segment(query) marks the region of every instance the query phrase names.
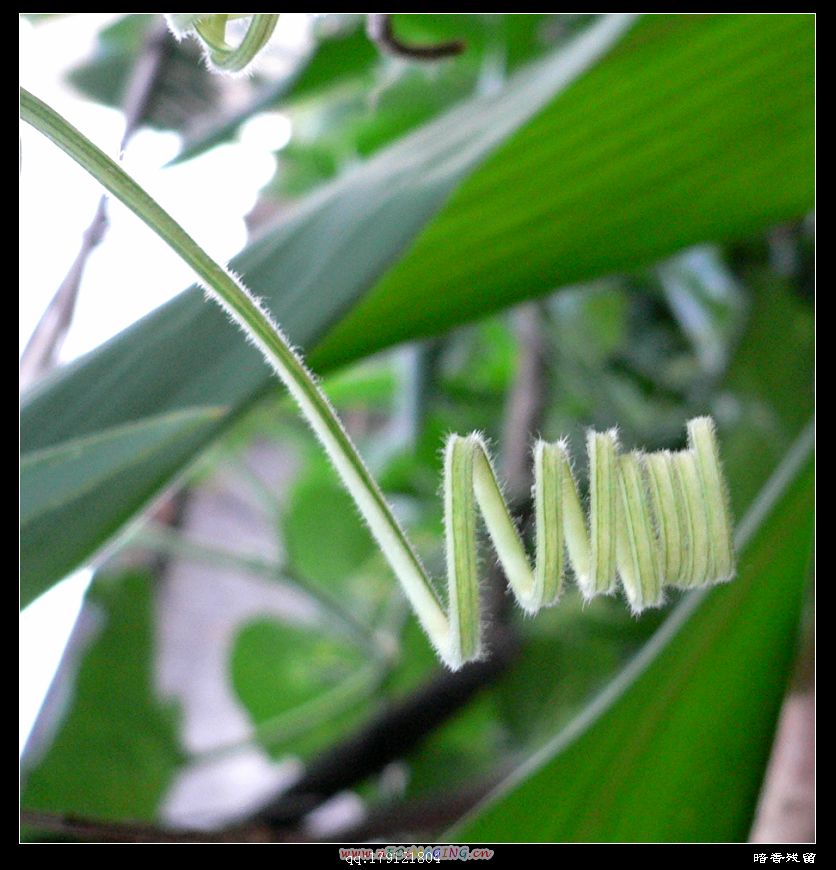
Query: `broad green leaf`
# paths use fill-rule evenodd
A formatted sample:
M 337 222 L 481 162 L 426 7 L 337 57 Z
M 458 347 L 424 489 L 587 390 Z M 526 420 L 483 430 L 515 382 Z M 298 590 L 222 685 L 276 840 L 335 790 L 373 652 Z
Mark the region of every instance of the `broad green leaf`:
M 497 99 L 484 100 L 444 119 L 440 129 L 391 149 L 384 159 L 368 164 L 298 210 L 295 217 L 245 253 L 233 266 L 245 274 L 253 292 L 261 293 L 294 341 L 313 341 L 391 261 L 437 208 L 459 178 L 495 145 L 540 108 L 552 95 L 589 65 L 621 35 L 630 20 L 614 18 L 584 36 L 572 52 L 551 59 Z M 21 414 L 23 452 L 42 450 L 127 423 L 134 423 L 194 404 L 188 397 L 225 394 L 230 404 L 229 420 L 266 388 L 276 388 L 258 354 L 230 328 L 224 315 L 192 289 L 130 328 L 127 332 L 34 390 Z M 74 563 L 40 564 L 31 569 L 31 584 L 40 592 L 88 555 L 138 508 L 137 502 L 174 473 L 171 465 L 161 471 L 159 463 L 144 469 L 132 469 L 130 482 L 119 468 L 112 473 L 113 486 L 120 484 L 119 497 L 100 497 L 72 538 Z M 328 294 L 311 305 L 312 289 L 328 287 Z M 278 274 L 287 276 L 280 293 L 275 292 Z M 33 552 L 36 544 L 26 540 L 23 550 Z M 204 442 L 219 430 L 204 432 Z M 174 464 L 182 466 L 186 458 L 179 456 Z
M 672 251 L 703 240 L 735 238 L 812 207 L 813 19 L 809 16 L 663 16 L 645 20 L 619 48 L 506 143 L 460 187 L 440 215 L 427 226 L 409 251 L 316 348 L 314 365 L 330 365 L 366 352 L 370 324 L 375 324 L 374 346 L 384 346 L 420 335 L 426 335 L 571 282 L 648 263 Z
M 347 81 L 369 78 L 378 63 L 380 56 L 376 47 L 368 38 L 361 20 L 351 21 L 349 26 L 332 35 L 324 34 L 317 43 L 314 54 L 294 82 L 292 91 L 288 96 L 293 99 L 312 99 L 331 87 L 343 87 Z
M 56 731 L 54 739 L 41 734 L 40 739 L 52 740 L 45 750 L 32 748 L 24 759 L 21 802 L 24 809 L 63 813 L 68 810 L 95 818 L 149 820 L 155 818 L 158 806 L 184 756 L 178 745 L 176 709 L 162 704 L 155 695 L 153 671 L 153 576 L 142 571 L 113 576 L 99 576 L 89 590 L 85 603 L 86 619 L 99 629 L 86 651 L 75 678 L 71 698 L 60 722 L 50 723 Z M 40 718 L 35 732 L 45 726 Z
M 306 474 L 294 484 L 282 521 L 282 525 L 288 560 L 294 572 L 332 588 L 358 570 L 377 551 L 369 532 L 360 524 L 357 510 L 351 497 L 334 477 L 329 466 L 323 460 L 311 464 Z
M 294 752 L 307 753 L 344 734 L 368 710 L 360 709 L 363 701 L 368 700 L 380 679 L 380 667 L 369 664 L 363 651 L 334 635 L 323 633 L 321 629 L 292 626 L 264 618 L 248 622 L 236 636 L 230 657 L 230 679 L 235 692 L 251 718 L 257 735 L 267 751 L 278 757 Z
M 340 169 L 333 148 L 323 147 L 316 141 L 298 146 L 292 142 L 282 150 L 278 158 L 277 170 L 269 183 L 267 195 L 281 200 L 285 198 L 294 199 L 311 191 L 338 175 Z
M 814 352 L 815 329 L 813 308 L 809 303 L 798 297 L 786 283 L 771 276 L 756 275 L 750 281 L 758 294 L 749 325 L 741 339 L 727 383 L 734 417 L 738 422 L 724 441 L 724 456 L 727 467 L 746 467 L 746 473 L 738 477 L 731 492 L 732 506 L 738 510 L 752 500 L 764 478 L 792 443 L 797 432 L 814 411 Z
M 314 350 L 313 364 L 319 371 L 405 338 L 436 332 L 573 279 L 637 265 L 695 240 L 736 236 L 807 210 L 812 200 L 812 19 L 808 16 L 655 17 L 642 22 L 609 57 L 568 90 L 561 90 L 614 36 L 608 19 L 563 51 L 521 71 L 498 96 L 469 100 L 303 202 L 293 217 L 253 245 L 233 263 L 297 343 Z M 105 429 L 197 404 L 228 405 L 226 423 L 272 385 L 262 361 L 193 288 L 34 391 L 22 411 L 21 434 L 24 451 L 41 449 Z M 102 498 L 99 526 L 113 528 L 128 518 Z M 428 228 L 401 263 L 391 268 L 428 220 Z M 93 539 L 79 540 L 79 562 L 95 547 Z M 343 317 L 343 323 L 320 345 L 321 337 Z M 58 578 L 55 572 L 42 575 L 43 588 Z M 147 487 L 148 481 L 137 475 L 130 486 Z M 358 315 L 349 312 L 365 293 Z
M 794 651 L 801 602 L 809 574 L 813 513 L 812 428 L 808 428 L 763 491 L 742 526 L 742 538 L 754 532 L 741 558 L 739 577 L 729 585 L 686 597 L 640 654 L 578 718 L 514 771 L 481 808 L 454 830 L 457 839 L 490 841 L 721 842 L 747 839 Z
M 639 620 L 632 617 L 621 599 L 603 598 L 587 603 L 572 589 L 556 607 L 521 625 L 524 641 L 523 654 L 495 689 L 502 718 L 521 746 L 529 748 L 538 745 L 564 725 L 628 662 L 658 627 L 665 611 L 646 611 Z
M 21 464 L 21 606 L 28 604 L 50 585 L 48 578 L 61 576 L 106 541 L 120 526 L 118 519 L 103 523 L 104 513 L 117 518 L 133 515 L 189 459 L 223 415 L 223 408 L 192 408 L 107 429 L 26 454 Z M 107 502 L 107 512 L 101 510 L 103 501 Z

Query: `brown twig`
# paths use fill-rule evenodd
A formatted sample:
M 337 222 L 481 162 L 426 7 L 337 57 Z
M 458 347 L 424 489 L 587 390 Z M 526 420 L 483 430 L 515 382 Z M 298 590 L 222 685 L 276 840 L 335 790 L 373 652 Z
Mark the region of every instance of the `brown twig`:
M 514 313 L 514 327 L 519 348 L 518 361 L 514 384 L 510 392 L 505 414 L 503 434 L 503 469 L 506 492 L 512 504 L 529 500 L 532 481 L 532 461 L 531 450 L 533 439 L 542 423 L 547 397 L 547 361 L 548 348 L 542 326 L 548 315 L 544 305 L 539 302 L 530 302 L 520 306 Z
M 80 249 L 68 272 L 45 310 L 23 352 L 20 363 L 19 385 L 21 392 L 54 367 L 72 321 L 84 271 L 91 253 L 102 242 L 108 226 L 107 213 L 107 196 L 101 196 L 93 220 L 83 235 Z M 150 27 L 128 80 L 123 101 L 124 105 L 125 126 L 120 148 L 122 153 L 145 115 L 167 51 L 167 30 L 162 19 Z
M 333 747 L 311 763 L 301 779 L 262 810 L 259 817 L 273 826 L 292 826 L 328 798 L 359 783 L 391 762 L 405 756 L 424 739 L 460 710 L 479 692 L 495 681 L 513 661 L 517 650 L 516 636 L 495 625 L 489 656 L 484 660 L 472 663 L 455 672 L 442 671 L 403 699 L 393 704 L 352 736 Z
M 45 812 L 24 810 L 21 814 L 22 826 L 44 833 L 90 842 L 118 843 L 299 843 L 312 841 L 357 842 L 407 835 L 432 834 L 447 827 L 479 803 L 500 780 L 495 776 L 455 791 L 432 795 L 392 805 L 374 807 L 362 822 L 322 835 L 315 835 L 300 828 L 280 828 L 261 822 L 248 822 L 218 831 L 172 829 L 139 822 L 121 822 Z
M 55 366 L 59 353 L 72 321 L 81 281 L 86 264 L 90 255 L 103 239 L 108 224 L 106 208 L 107 199 L 104 195 L 99 201 L 93 220 L 82 236 L 81 247 L 69 270 L 41 317 L 21 356 L 19 376 L 19 389 L 23 391 Z
M 148 824 L 94 819 L 75 816 L 27 810 L 21 812 L 21 825 L 41 832 L 61 835 L 77 839 L 94 842 L 155 843 L 192 843 L 239 842 L 244 832 L 232 829 L 222 832 L 211 832 L 180 830 L 171 830 Z
M 804 627 L 806 635 L 797 661 L 795 675 L 782 707 L 770 760 L 760 797 L 758 809 L 750 838 L 751 843 L 815 843 L 815 685 L 814 636 L 812 624 Z
M 367 15 L 367 32 L 369 39 L 375 43 L 382 51 L 395 56 L 420 61 L 430 61 L 447 58 L 461 54 L 466 49 L 466 43 L 460 39 L 432 45 L 412 45 L 405 43 L 395 36 L 390 14 L 375 14 Z
M 340 842 L 361 842 L 376 839 L 389 840 L 400 837 L 406 838 L 424 836 L 429 839 L 439 831 L 444 830 L 472 809 L 489 794 L 499 781 L 501 777 L 495 776 L 453 792 L 432 795 L 396 804 L 373 808 L 365 819 L 350 827 L 335 831 L 331 838 Z

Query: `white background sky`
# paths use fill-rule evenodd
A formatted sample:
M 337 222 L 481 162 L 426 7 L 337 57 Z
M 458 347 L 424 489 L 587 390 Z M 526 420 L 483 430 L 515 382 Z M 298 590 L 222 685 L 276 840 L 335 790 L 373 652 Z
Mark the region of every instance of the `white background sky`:
M 258 191 L 275 171 L 271 152 L 289 139 L 290 129 L 287 119 L 275 114 L 254 119 L 242 130 L 238 143 L 221 146 L 185 164 L 163 170 L 162 166 L 177 153 L 179 141 L 175 134 L 142 130 L 130 141 L 123 165 L 167 209 L 212 256 L 226 262 L 245 242 L 244 214 L 253 206 Z M 28 125 L 20 123 L 21 157 L 19 215 L 20 237 L 20 351 L 79 251 L 82 234 L 93 217 L 102 190 L 83 170 Z M 65 362 L 87 352 L 190 285 L 191 271 L 139 220 L 118 203 L 110 201 L 108 236 L 88 261 L 73 323 L 60 358 Z M 97 31 L 120 16 L 116 13 L 72 14 L 35 26 L 20 19 L 20 84 L 50 104 L 109 154 L 116 155 L 123 130 L 122 113 L 89 102 L 64 83 L 65 72 L 93 52 Z M 20 745 L 22 749 L 74 623 L 91 575 L 82 569 L 29 606 L 20 616 Z M 282 16 L 286 27 L 298 30 L 303 16 Z M 212 179 L 211 209 L 199 187 Z

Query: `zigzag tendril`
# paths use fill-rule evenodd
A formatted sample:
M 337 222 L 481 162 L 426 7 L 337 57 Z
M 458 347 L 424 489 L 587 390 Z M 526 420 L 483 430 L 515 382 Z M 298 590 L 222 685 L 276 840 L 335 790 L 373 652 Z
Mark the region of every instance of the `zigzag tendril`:
M 288 389 L 331 460 L 393 570 L 427 634 L 444 661 L 453 669 L 481 655 L 476 535 L 477 504 L 513 592 L 529 614 L 556 602 L 562 590 L 565 550 L 584 596 L 613 592 L 619 575 L 633 611 L 660 604 L 665 586 L 691 587 L 729 580 L 735 573 L 730 516 L 713 423 L 705 416 L 688 423 L 689 447 L 684 451 L 619 455 L 615 431 L 589 434 L 589 519 L 585 518 L 565 443 L 537 442 L 534 449 L 534 495 L 536 526 L 536 562 L 533 571 L 498 484 L 484 440 L 477 434 L 450 437 L 446 447 L 444 473 L 445 519 L 449 581 L 449 617 L 409 540 L 318 383 L 264 308 L 239 280 L 205 253 L 172 217 L 119 166 L 46 104 L 21 88 L 21 116 L 57 144 L 144 221 L 194 270 L 203 286 L 244 331 Z
M 565 442 L 549 443 L 539 439 L 534 446 L 535 565 L 533 570 L 503 496 L 484 441 L 478 434 L 450 437 L 445 453 L 444 484 L 450 627 L 445 650 L 437 643 L 447 663 L 454 667 L 480 656 L 481 649 L 476 538 L 476 508 L 477 504 L 500 563 L 518 603 L 530 615 L 557 602 L 562 591 L 567 555 L 584 598 L 614 592 L 619 578 L 633 612 L 662 604 L 664 586 L 689 587 L 727 581 L 734 576 L 734 556 L 727 498 L 712 419 L 703 416 L 688 423 L 689 447 L 684 451 L 619 454 L 616 431 L 588 434 L 589 478 L 589 517 L 585 519 Z

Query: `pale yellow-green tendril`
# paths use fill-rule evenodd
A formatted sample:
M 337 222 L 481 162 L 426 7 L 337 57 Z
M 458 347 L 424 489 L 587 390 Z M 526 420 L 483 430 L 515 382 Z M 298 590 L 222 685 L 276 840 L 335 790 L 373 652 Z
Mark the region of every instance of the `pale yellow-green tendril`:
M 450 437 L 445 451 L 444 486 L 449 612 L 445 608 L 408 538 L 319 385 L 268 313 L 236 277 L 209 257 L 179 225 L 125 171 L 47 105 L 22 88 L 20 115 L 64 150 L 131 209 L 192 267 L 206 289 L 248 336 L 287 387 L 335 467 L 394 572 L 428 637 L 449 667 L 457 668 L 481 654 L 481 626 L 477 569 L 476 508 L 480 509 L 500 562 L 517 599 L 529 614 L 557 601 L 563 583 L 565 552 L 585 597 L 613 591 L 619 576 L 633 611 L 660 604 L 665 586 L 691 587 L 729 580 L 735 573 L 731 523 L 713 423 L 708 417 L 696 418 L 688 424 L 689 448 L 678 452 L 619 454 L 615 432 L 589 433 L 589 512 L 586 520 L 565 443 L 537 442 L 534 448 L 535 566 L 533 571 L 502 496 L 484 441 L 478 434 Z
M 216 71 L 230 73 L 241 73 L 248 67 L 271 37 L 279 18 L 279 14 L 267 13 L 165 13 L 171 31 L 179 39 L 192 34 L 203 46 L 208 65 Z M 229 20 L 251 18 L 247 30 L 239 45 L 233 46 L 226 41 L 226 27 Z
M 589 465 L 589 512 L 585 519 L 565 442 L 549 443 L 538 439 L 534 447 L 535 565 L 532 569 L 523 544 L 503 498 L 484 440 L 477 434 L 449 437 L 445 455 L 444 480 L 450 622 L 447 659 L 453 666 L 478 657 L 481 651 L 476 542 L 476 509 L 478 505 L 501 566 L 520 606 L 530 614 L 557 602 L 563 585 L 566 553 L 584 597 L 614 592 L 619 577 L 633 612 L 662 604 L 664 586 L 689 587 L 730 580 L 735 575 L 732 531 L 713 422 L 706 416 L 688 423 L 688 450 L 619 454 L 616 432 L 590 432 L 587 438 Z

